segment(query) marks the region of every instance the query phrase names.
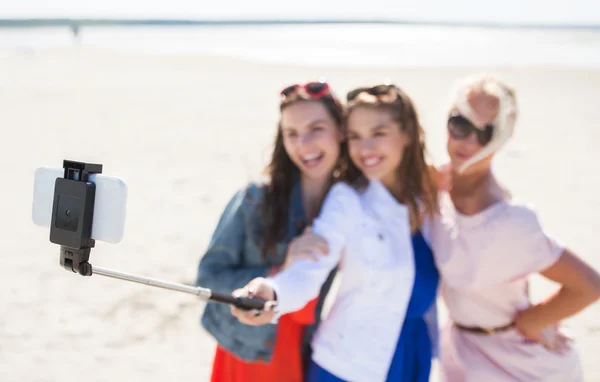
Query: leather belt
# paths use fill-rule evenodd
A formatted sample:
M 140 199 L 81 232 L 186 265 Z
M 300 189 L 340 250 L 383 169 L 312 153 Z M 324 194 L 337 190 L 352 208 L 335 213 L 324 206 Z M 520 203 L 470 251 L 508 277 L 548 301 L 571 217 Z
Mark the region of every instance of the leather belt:
M 492 328 L 469 327 L 467 327 L 454 323 L 454 326 L 460 330 L 472 333 L 487 335 L 491 335 L 508 330 L 514 327 L 514 325 L 512 322 L 508 324 L 500 327 Z

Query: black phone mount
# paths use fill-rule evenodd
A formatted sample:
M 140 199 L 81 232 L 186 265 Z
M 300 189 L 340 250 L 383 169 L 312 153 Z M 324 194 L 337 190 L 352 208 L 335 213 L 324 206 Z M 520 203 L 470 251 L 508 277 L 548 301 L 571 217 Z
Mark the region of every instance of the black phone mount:
M 50 230 L 50 242 L 60 245 L 60 265 L 66 270 L 85 276 L 97 274 L 109 277 L 192 294 L 207 300 L 233 305 L 242 310 L 263 310 L 265 301 L 259 298 L 241 297 L 234 297 L 228 294 L 214 292 L 210 289 L 169 282 L 125 273 L 99 267 L 94 267 L 89 263 L 91 251 L 95 245 L 95 241 L 92 237 L 92 232 L 96 191 L 96 186 L 90 179 L 91 174 L 102 174 L 102 165 L 68 160 L 63 161 L 64 177 L 56 179 L 55 183 L 53 205 Z
M 80 274 L 84 276 L 92 276 L 92 270 L 89 260 L 91 249 L 95 246 L 95 242 L 92 238 L 92 227 L 94 212 L 95 193 L 96 189 L 95 184 L 89 181 L 89 175 L 102 173 L 102 165 L 63 160 L 64 177 L 56 179 L 55 184 L 52 217 L 50 229 L 50 242 L 60 245 L 60 265 L 66 269 Z

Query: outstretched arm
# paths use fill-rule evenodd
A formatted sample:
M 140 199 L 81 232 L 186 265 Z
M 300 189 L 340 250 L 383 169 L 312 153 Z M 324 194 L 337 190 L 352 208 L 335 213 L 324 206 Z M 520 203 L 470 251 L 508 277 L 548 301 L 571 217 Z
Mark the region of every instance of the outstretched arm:
M 280 315 L 299 310 L 312 300 L 318 296 L 321 287 L 331 271 L 338 263 L 347 240 L 357 222 L 356 214 L 360 211 L 360 202 L 357 192 L 347 185 L 341 183 L 334 186 L 325 199 L 321 213 L 313 224 L 312 232 L 324 238 L 327 242 L 329 253 L 318 256 L 316 261 L 309 259 L 298 259 L 282 272 L 270 278 L 258 278 L 250 282 L 241 294 L 255 295 L 271 302 L 267 306 L 277 305 L 277 311 L 269 311 L 259 317 L 233 309 L 233 313 L 243 322 L 250 325 L 262 325 L 277 319 Z

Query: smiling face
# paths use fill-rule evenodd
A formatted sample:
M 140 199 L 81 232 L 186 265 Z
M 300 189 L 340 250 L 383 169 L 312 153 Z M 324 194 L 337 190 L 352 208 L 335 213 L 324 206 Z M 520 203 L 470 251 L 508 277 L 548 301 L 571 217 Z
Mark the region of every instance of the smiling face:
M 360 106 L 353 109 L 347 120 L 349 147 L 349 153 L 352 161 L 368 180 L 379 180 L 385 185 L 391 187 L 397 180 L 398 168 L 402 161 L 405 150 L 409 143 L 409 139 L 398 122 L 393 119 L 391 112 L 375 107 Z
M 448 127 L 447 149 L 449 156 L 452 168 L 457 169 L 474 156 L 485 147 L 478 135 L 483 136 L 484 132 L 479 132 L 473 128 L 468 131 L 462 131 L 466 129 L 455 125 L 455 123 L 449 122 Z M 467 167 L 467 172 L 486 170 L 490 168 L 493 154 Z M 461 128 L 463 129 L 458 131 Z
M 323 180 L 331 175 L 340 154 L 340 143 L 342 138 L 339 127 L 325 107 L 321 102 L 313 101 L 301 101 L 290 105 L 282 111 L 280 124 L 283 137 L 283 144 L 286 152 L 291 160 L 299 169 L 303 177 L 316 180 Z

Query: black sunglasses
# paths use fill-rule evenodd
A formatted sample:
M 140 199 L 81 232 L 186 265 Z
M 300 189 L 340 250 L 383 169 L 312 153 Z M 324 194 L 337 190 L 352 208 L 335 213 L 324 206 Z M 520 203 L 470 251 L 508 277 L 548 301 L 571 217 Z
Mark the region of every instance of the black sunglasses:
M 459 114 L 452 114 L 448 120 L 448 130 L 450 135 L 453 139 L 460 140 L 466 139 L 470 134 L 475 133 L 479 144 L 483 146 L 487 145 L 492 139 L 494 130 L 494 126 L 491 124 L 486 124 L 483 130 L 477 128 L 465 117 Z
M 351 101 L 355 99 L 358 95 L 365 92 L 373 96 L 380 96 L 389 94 L 392 90 L 396 90 L 399 94 L 399 90 L 395 85 L 389 84 L 383 84 L 370 87 L 361 87 L 353 90 L 347 93 L 347 101 Z

